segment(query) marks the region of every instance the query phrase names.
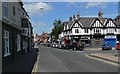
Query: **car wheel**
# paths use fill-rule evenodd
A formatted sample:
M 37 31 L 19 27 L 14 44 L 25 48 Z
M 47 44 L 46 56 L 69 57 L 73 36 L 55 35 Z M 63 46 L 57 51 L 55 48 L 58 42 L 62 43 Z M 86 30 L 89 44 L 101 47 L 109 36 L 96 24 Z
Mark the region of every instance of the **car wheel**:
M 74 50 L 76 50 L 75 46 L 73 49 Z
M 69 50 L 68 46 L 66 49 Z
M 83 48 L 79 49 L 82 50 L 83 50 Z

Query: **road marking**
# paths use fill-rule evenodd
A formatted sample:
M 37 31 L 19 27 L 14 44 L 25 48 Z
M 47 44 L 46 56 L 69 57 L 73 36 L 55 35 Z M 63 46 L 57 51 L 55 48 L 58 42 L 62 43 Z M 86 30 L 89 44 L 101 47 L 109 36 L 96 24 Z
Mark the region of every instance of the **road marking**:
M 39 57 L 39 53 L 38 56 L 34 66 L 32 72 L 32 74 L 36 74 L 37 73 L 38 65 Z
M 91 57 L 88 55 L 85 56 L 92 59 L 93 59 L 106 63 L 113 65 L 118 67 L 119 65 L 119 64 L 112 62 L 105 60 L 99 58 Z

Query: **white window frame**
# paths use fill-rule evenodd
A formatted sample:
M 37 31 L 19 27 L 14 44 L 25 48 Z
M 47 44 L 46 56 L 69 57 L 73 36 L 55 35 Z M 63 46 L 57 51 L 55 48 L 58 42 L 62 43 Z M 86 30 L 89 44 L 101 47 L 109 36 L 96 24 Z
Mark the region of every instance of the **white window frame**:
M 21 49 L 21 41 L 20 34 L 17 34 L 17 41 L 16 39 L 17 43 L 17 51 L 20 51 Z
M 88 33 L 88 29 L 85 29 L 85 33 Z
M 9 56 L 10 55 L 10 51 L 9 42 L 9 32 L 5 30 L 3 30 L 4 34 L 3 33 L 4 43 L 4 57 Z M 7 42 L 7 40 L 8 40 L 8 41 Z
M 8 2 L 4 2 L 3 7 L 3 17 L 7 19 L 8 19 Z M 6 10 L 7 8 L 7 11 Z M 7 13 L 7 16 L 6 14 Z

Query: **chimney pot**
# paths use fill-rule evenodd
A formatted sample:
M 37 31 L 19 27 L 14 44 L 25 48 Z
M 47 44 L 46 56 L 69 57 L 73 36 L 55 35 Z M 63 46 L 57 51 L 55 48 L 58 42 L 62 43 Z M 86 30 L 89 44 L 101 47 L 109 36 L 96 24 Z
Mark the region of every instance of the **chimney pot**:
M 71 18 L 70 16 L 69 21 L 72 21 L 72 17 Z
M 74 21 L 76 18 L 74 14 L 73 17 Z
M 80 13 L 78 11 L 77 15 L 77 19 L 81 18 L 80 17 Z

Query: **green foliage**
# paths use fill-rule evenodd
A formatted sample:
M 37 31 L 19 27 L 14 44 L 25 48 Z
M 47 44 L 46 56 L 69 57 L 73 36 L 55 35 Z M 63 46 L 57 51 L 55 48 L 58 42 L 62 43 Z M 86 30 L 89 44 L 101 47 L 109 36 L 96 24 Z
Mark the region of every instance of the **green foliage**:
M 54 38 L 57 39 L 59 34 L 62 32 L 63 28 L 63 26 L 61 20 L 56 20 L 53 22 L 54 28 L 52 29 L 51 36 L 52 36 L 56 37 Z

